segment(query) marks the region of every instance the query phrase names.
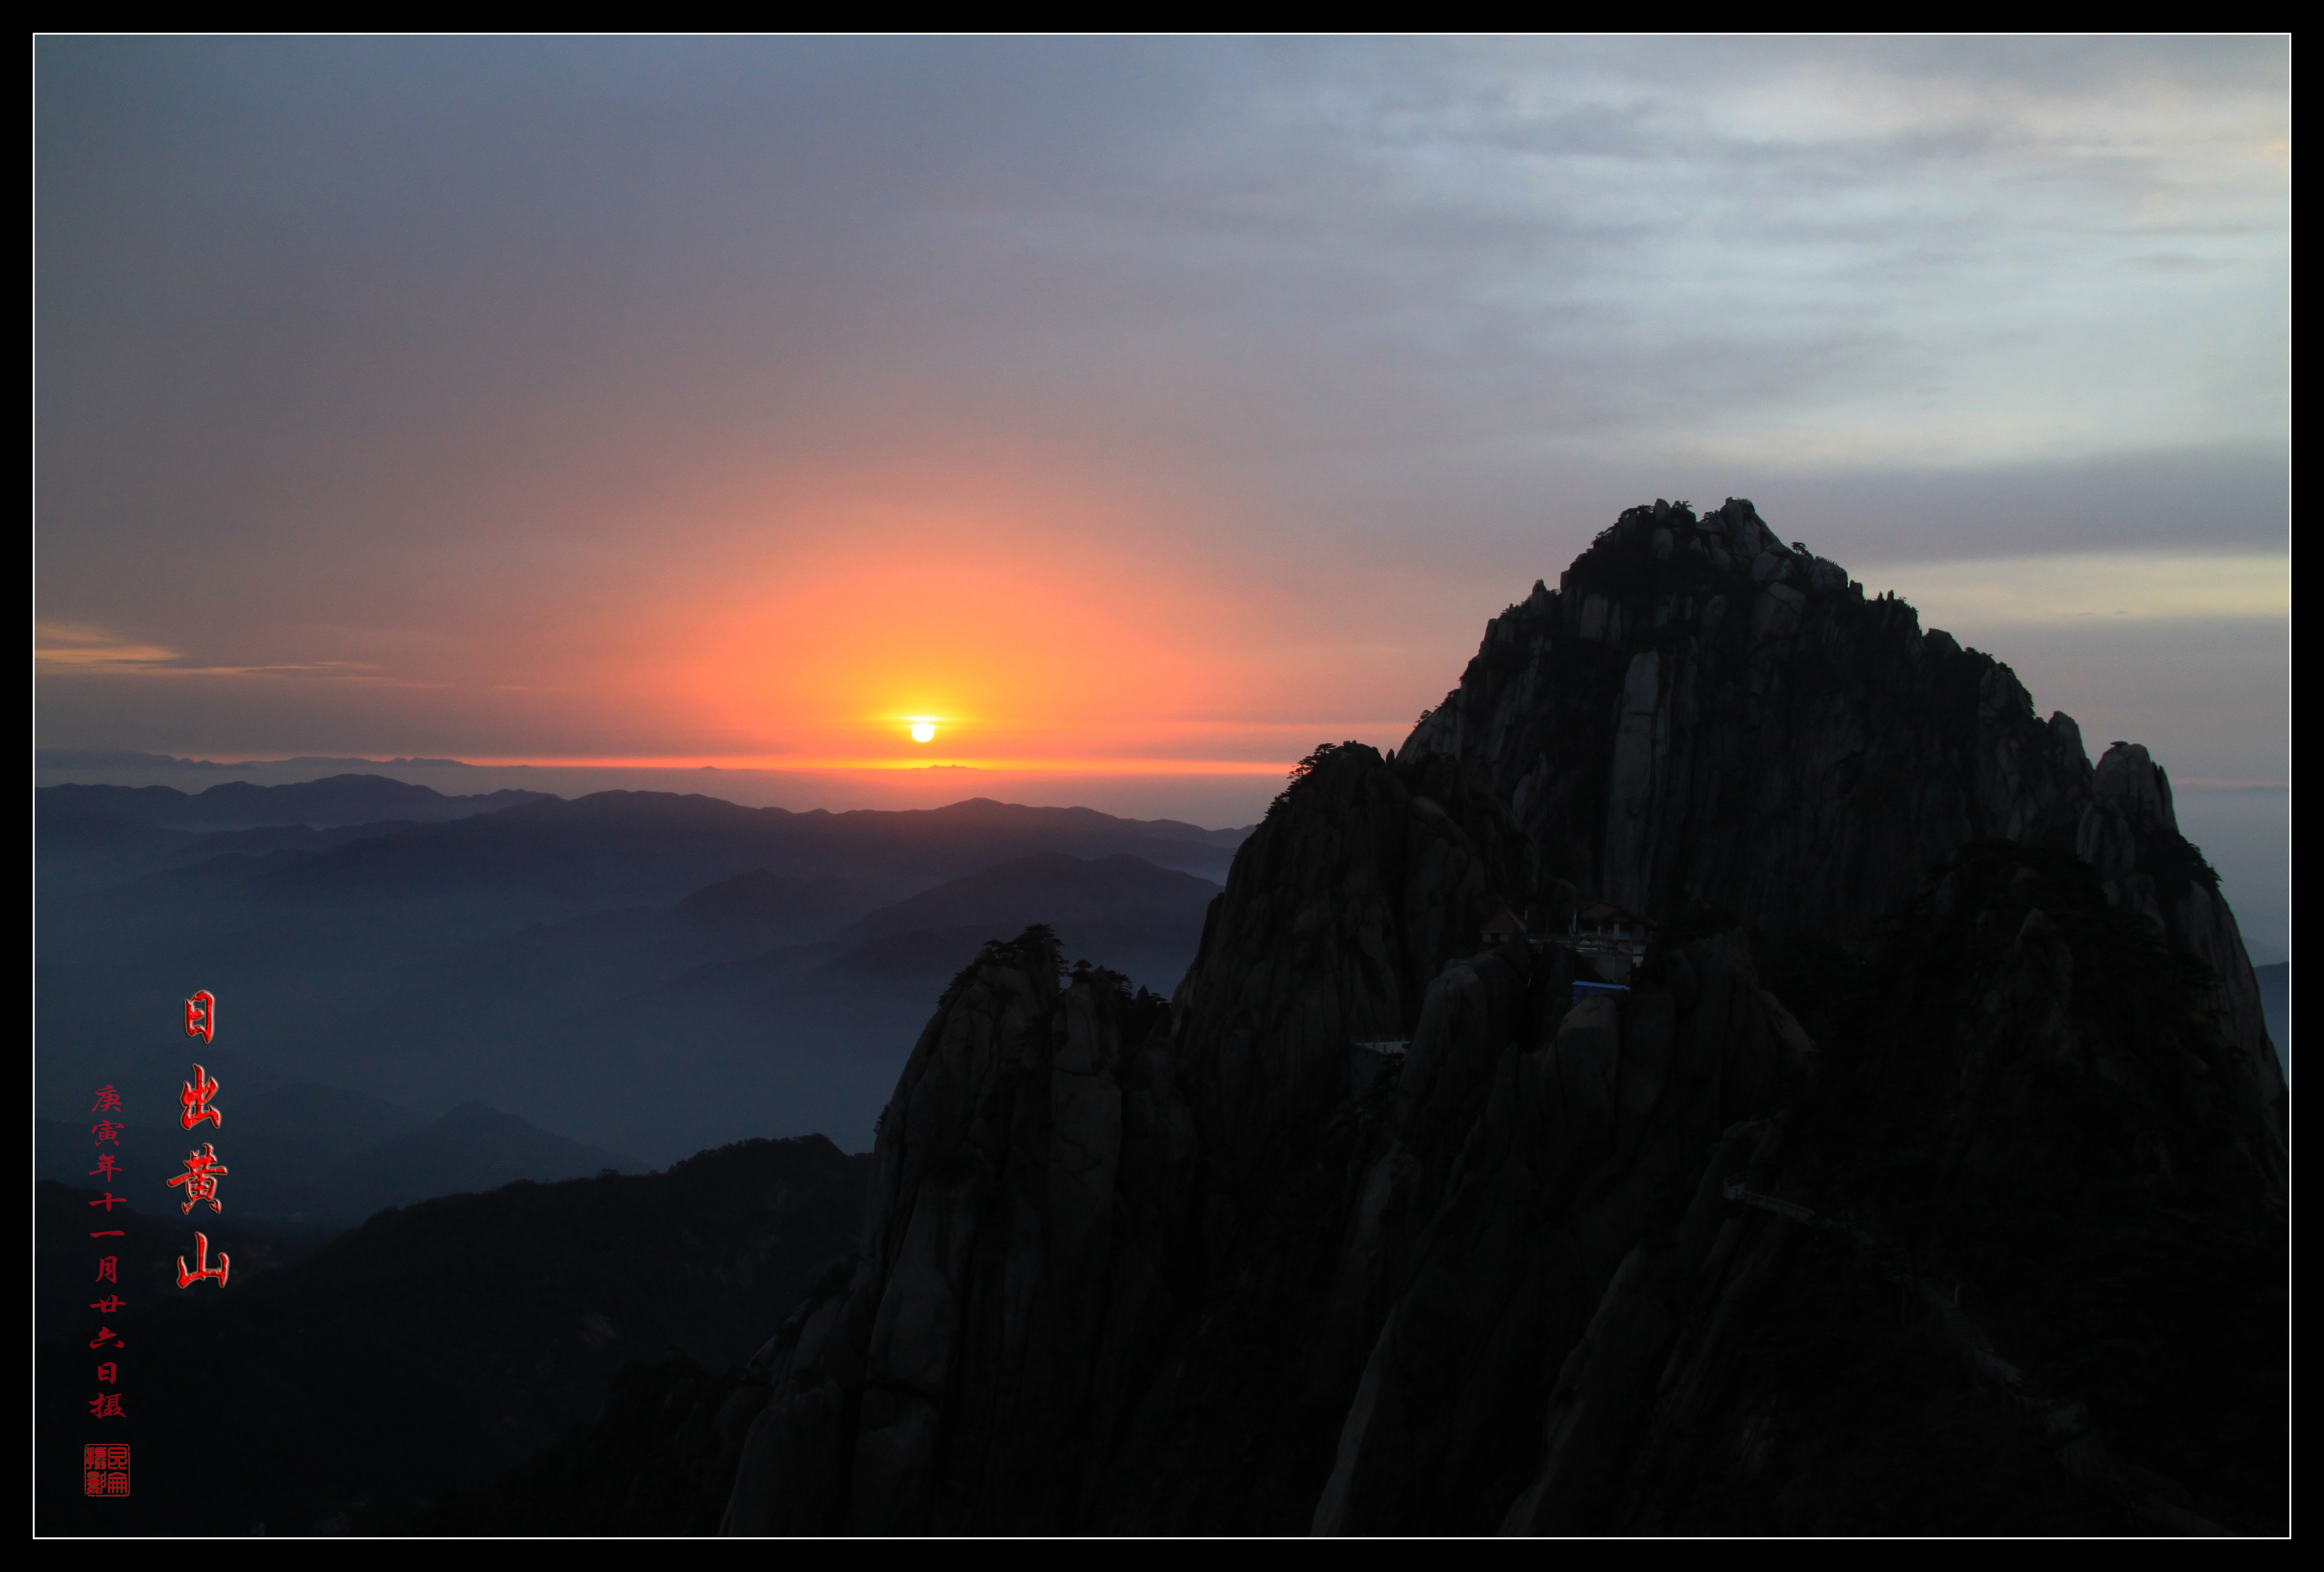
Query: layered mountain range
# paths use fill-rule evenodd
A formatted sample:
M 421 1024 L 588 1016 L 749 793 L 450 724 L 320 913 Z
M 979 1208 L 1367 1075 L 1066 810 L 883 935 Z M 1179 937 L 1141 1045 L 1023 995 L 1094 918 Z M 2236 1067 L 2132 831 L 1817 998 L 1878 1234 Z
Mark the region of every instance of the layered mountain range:
M 2094 766 L 2069 717 L 2041 719 L 2009 668 L 1935 630 L 1729 501 L 1707 515 L 1664 502 L 1628 510 L 1560 579 L 1496 618 L 1458 687 L 1388 756 L 1355 743 L 1319 749 L 1235 858 L 1191 968 L 1168 1001 L 1087 963 L 1066 970 L 1046 928 L 984 946 L 945 989 L 881 1117 L 860 1246 L 686 1425 L 691 1500 L 724 1498 L 727 1532 L 2264 1531 L 2286 1523 L 2286 1089 L 2236 926 L 2201 855 L 2177 832 L 2167 776 L 2138 746 L 2115 743 Z M 1624 988 L 1574 934 L 1609 912 L 1649 938 Z
M 230 1190 L 237 1223 L 330 1232 L 356 1226 L 378 1211 L 441 1195 L 489 1190 L 518 1180 L 546 1181 L 641 1169 L 642 1163 L 626 1154 L 565 1139 L 483 1103 L 467 1102 L 432 1120 L 407 1108 L 362 1094 L 303 1083 L 235 1099 Z M 88 1126 L 42 1119 L 36 1122 L 35 1178 L 79 1187 L 98 1177 L 138 1204 L 174 1215 L 178 1209 L 159 1203 L 171 1176 L 181 1173 L 190 1141 L 176 1119 L 121 1126 L 107 1147 L 116 1171 L 109 1176 L 93 1170 Z
M 981 942 L 1049 920 L 1070 945 L 1162 988 L 1191 961 L 1205 907 L 1244 832 L 973 800 L 931 811 L 794 814 L 671 794 L 608 793 L 571 802 L 518 794 L 451 797 L 382 778 L 348 777 L 288 786 L 218 786 L 194 796 L 167 789 L 51 786 L 35 794 L 42 1114 L 69 1119 L 76 1086 L 144 1087 L 165 1120 L 186 1064 L 164 1024 L 178 997 L 203 986 L 221 998 L 228 1025 L 209 1053 L 237 1097 L 313 1082 L 438 1113 L 469 1100 L 658 1165 L 737 1137 L 816 1131 L 860 1150 L 931 997 Z

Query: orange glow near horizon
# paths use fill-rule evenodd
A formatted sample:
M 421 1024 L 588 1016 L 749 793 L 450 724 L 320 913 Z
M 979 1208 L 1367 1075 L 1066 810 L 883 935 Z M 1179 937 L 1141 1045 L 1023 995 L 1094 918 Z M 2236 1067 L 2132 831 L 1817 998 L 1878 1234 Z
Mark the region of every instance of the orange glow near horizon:
M 433 656 L 379 691 L 416 708 L 449 700 L 509 722 L 466 728 L 496 738 L 472 750 L 447 738 L 411 749 L 513 766 L 890 772 L 950 766 L 1015 776 L 1279 776 L 1320 740 L 1401 739 L 1410 723 L 1377 719 L 1419 704 L 1400 690 L 1410 634 L 1393 619 L 1346 614 L 1360 599 L 1333 568 L 1223 573 L 1158 530 L 1154 515 L 1178 511 L 1179 499 L 1146 490 L 1120 501 L 1098 480 L 1001 456 L 983 470 L 757 476 L 673 508 L 693 547 L 630 573 L 508 599 L 522 613 L 494 624 L 492 647 Z
M 475 768 L 604 768 L 822 774 L 826 773 L 894 773 L 955 769 L 998 777 L 1025 775 L 1283 776 L 1293 767 L 1293 760 L 1104 758 L 908 758 L 761 757 L 466 757 L 460 761 Z
M 911 528 L 842 532 L 845 543 L 736 577 L 714 605 L 689 605 L 656 680 L 673 714 L 692 713 L 706 758 L 768 759 L 764 768 L 887 768 L 952 764 L 1013 772 L 1101 769 L 1109 774 L 1196 740 L 1162 737 L 1195 721 L 1237 685 L 1209 634 L 1229 598 L 1070 539 L 1047 541 L 1021 521 L 918 521 Z M 1264 760 L 1223 762 L 1229 773 L 1275 768 L 1276 741 Z M 1214 768 L 1199 760 L 1169 760 L 1165 773 Z M 1187 750 L 1216 755 L 1215 737 Z

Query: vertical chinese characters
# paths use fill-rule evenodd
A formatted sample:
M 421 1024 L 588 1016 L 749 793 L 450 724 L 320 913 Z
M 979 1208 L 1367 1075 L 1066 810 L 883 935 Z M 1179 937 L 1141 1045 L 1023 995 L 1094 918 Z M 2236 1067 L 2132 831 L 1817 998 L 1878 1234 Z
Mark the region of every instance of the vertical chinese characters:
M 180 1213 L 189 1213 L 195 1205 L 205 1201 L 215 1214 L 224 1210 L 217 1191 L 218 1180 L 229 1172 L 215 1152 L 215 1143 L 207 1143 L 185 1159 L 186 1172 L 171 1177 L 165 1183 L 186 1189 Z M 184 1083 L 180 1099 L 181 1128 L 189 1131 L 207 1119 L 215 1130 L 222 1130 L 222 1113 L 213 1101 L 221 1089 L 218 1081 L 196 1062 L 191 1080 Z M 195 1235 L 195 1265 L 189 1271 L 182 1255 L 178 1258 L 178 1283 L 181 1290 L 201 1281 L 215 1281 L 222 1289 L 227 1282 L 230 1256 L 221 1250 L 216 1267 L 209 1264 L 208 1237 L 198 1230 Z M 185 1000 L 186 1034 L 209 1043 L 215 1038 L 217 1000 L 206 989 Z
M 106 1189 L 92 1206 L 102 1206 L 108 1218 L 114 1205 L 126 1203 L 111 1193 L 108 1184 L 119 1172 L 117 1155 L 102 1149 L 108 1145 L 118 1146 L 124 1125 L 107 1116 L 124 1111 L 117 1089 L 108 1084 L 97 1089 L 90 1112 L 99 1117 L 91 1128 L 97 1166 L 89 1173 L 106 1181 Z M 90 1444 L 84 1447 L 83 1475 L 85 1494 L 94 1497 L 126 1497 L 130 1493 L 130 1448 L 124 1444 Z M 126 1419 L 120 1385 L 120 1364 L 117 1357 L 102 1359 L 96 1365 L 95 1378 L 98 1390 L 88 1401 L 89 1419 Z M 122 1338 L 100 1319 L 90 1350 L 115 1354 L 125 1347 Z M 128 1302 L 110 1291 L 88 1305 L 102 1317 L 117 1317 Z M 118 1255 L 102 1255 L 97 1258 L 96 1282 L 118 1285 Z M 126 1236 L 124 1229 L 91 1229 L 92 1239 Z

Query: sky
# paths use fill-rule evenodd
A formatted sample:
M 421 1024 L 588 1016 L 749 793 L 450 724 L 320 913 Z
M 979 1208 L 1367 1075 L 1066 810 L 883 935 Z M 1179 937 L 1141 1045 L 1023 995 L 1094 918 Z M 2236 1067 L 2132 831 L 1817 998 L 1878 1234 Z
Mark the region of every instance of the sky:
M 37 743 L 217 758 L 429 755 L 544 769 L 721 768 L 833 805 L 914 792 L 1168 807 L 1240 823 L 1318 740 L 1394 741 L 1456 680 L 1485 623 L 1635 501 L 1748 496 L 1775 526 L 2004 660 L 2094 740 L 2144 740 L 2190 793 L 2282 793 L 2289 777 L 2289 43 L 2284 39 L 118 39 L 49 37 L 35 46 Z

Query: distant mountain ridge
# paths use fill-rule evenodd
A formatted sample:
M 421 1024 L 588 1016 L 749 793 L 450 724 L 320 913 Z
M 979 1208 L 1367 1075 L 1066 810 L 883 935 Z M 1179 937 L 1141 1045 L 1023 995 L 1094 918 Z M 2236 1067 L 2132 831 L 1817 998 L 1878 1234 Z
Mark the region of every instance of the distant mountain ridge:
M 397 757 L 384 759 L 315 756 L 226 762 L 137 751 L 60 749 L 35 749 L 34 764 L 37 769 L 135 769 L 171 768 L 208 771 L 267 768 L 307 767 L 345 769 L 354 767 L 472 768 L 464 761 L 449 758 Z
M 512 1114 L 472 1100 L 433 1120 L 414 1110 L 364 1093 L 301 1083 L 233 1099 L 230 1127 L 192 1135 L 169 1123 L 131 1122 L 113 1148 L 120 1172 L 110 1182 L 141 1209 L 174 1216 L 167 1178 L 180 1172 L 188 1148 L 208 1139 L 230 1169 L 219 1190 L 231 1216 L 258 1222 L 352 1227 L 381 1210 L 444 1195 L 486 1191 L 520 1180 L 549 1182 L 613 1171 L 635 1173 L 645 1166 L 634 1157 L 552 1134 Z M 90 1138 L 83 1125 L 43 1118 L 36 1124 L 36 1178 L 80 1186 L 91 1182 Z
M 226 895 L 282 906 L 315 901 L 459 899 L 476 912 L 479 898 L 540 919 L 593 909 L 668 904 L 712 883 L 759 869 L 793 878 L 848 877 L 895 898 L 1014 857 L 1055 850 L 1087 859 L 1129 850 L 1158 865 L 1221 880 L 1240 832 L 1117 818 L 1091 810 L 1029 807 L 980 799 L 928 810 L 792 811 L 746 807 L 704 795 L 618 791 L 568 800 L 549 797 L 359 839 L 309 856 L 258 862 L 221 858 L 194 877 L 171 876 L 178 898 L 212 900 Z
M 757 931 L 758 915 L 742 906 L 740 927 L 694 928 L 712 896 L 727 904 L 738 887 L 797 887 L 766 876 L 747 876 L 690 896 L 669 913 L 613 914 L 529 934 L 538 979 L 525 997 L 540 997 L 551 978 L 571 979 L 568 1010 L 512 1025 L 510 1041 L 480 1088 L 493 1101 L 522 1103 L 558 1127 L 589 1131 L 608 1117 L 598 1089 L 618 1081 L 642 1062 L 661 1068 L 619 1105 L 620 1127 L 605 1135 L 659 1152 L 678 1136 L 692 1096 L 744 1098 L 826 1110 L 817 1121 L 846 1144 L 867 1140 L 872 1110 L 926 1004 L 982 944 L 1038 921 L 1051 924 L 1075 957 L 1094 960 L 1160 993 L 1174 988 L 1192 960 L 1218 885 L 1124 854 L 1092 860 L 1044 852 L 1003 862 L 879 908 L 814 941 L 742 953 L 733 936 Z M 686 924 L 698 943 L 722 945 L 728 957 L 669 974 L 670 930 Z M 583 979 L 609 971 L 623 957 L 635 958 L 627 995 L 599 998 Z
M 967 875 L 858 919 L 835 936 L 840 942 L 920 930 L 980 925 L 990 930 L 987 937 L 1009 937 L 1037 921 L 1065 931 L 1084 921 L 1119 922 L 1132 903 L 1145 912 L 1165 913 L 1197 935 L 1203 912 L 1222 886 L 1185 872 L 1162 868 L 1128 852 L 1088 860 L 1058 851 L 1030 854 Z
M 103 813 L 164 828 L 188 830 L 226 830 L 301 824 L 318 829 L 388 821 L 430 823 L 494 812 L 546 798 L 550 794 L 512 789 L 466 795 L 448 795 L 430 788 L 371 774 L 341 774 L 309 782 L 264 786 L 244 781 L 224 782 L 191 795 L 172 787 L 65 784 L 36 788 L 35 802 L 42 815 L 65 822 Z
M 307 825 L 322 831 L 376 823 L 386 829 L 326 845 L 249 844 L 252 854 L 293 850 L 318 852 L 262 869 L 220 865 L 218 874 L 237 880 L 255 875 L 272 894 L 450 894 L 490 887 L 505 897 L 541 896 L 569 908 L 667 902 L 722 879 L 761 869 L 797 878 L 874 878 L 900 894 L 1015 856 L 1058 850 L 1086 858 L 1130 850 L 1159 864 L 1218 878 L 1249 828 L 1213 830 L 1170 820 L 1127 820 L 1084 808 L 1033 807 L 978 798 L 929 810 L 802 811 L 747 807 L 704 795 L 614 790 L 571 800 L 515 789 L 458 798 L 380 777 L 346 777 L 278 787 L 227 782 L 193 796 L 166 786 L 53 786 L 36 790 L 36 848 L 47 855 L 134 867 L 141 856 L 152 869 L 183 865 L 190 852 L 243 853 L 244 845 L 167 841 L 153 832 Z
M 1074 948 L 1160 990 L 1176 986 L 1242 831 L 974 799 L 932 810 L 797 813 L 741 806 L 704 795 L 626 792 L 538 799 L 435 823 L 198 831 L 164 828 L 124 809 L 181 815 L 213 793 L 76 787 L 37 796 L 42 1059 L 45 1072 L 86 1063 L 105 1078 L 146 1076 L 174 1090 L 178 1052 L 149 1032 L 154 1010 L 201 985 L 224 998 L 236 1041 L 280 1081 L 318 1080 L 398 1098 L 400 1087 L 427 1083 L 437 1099 L 476 1099 L 613 1149 L 659 1158 L 755 1133 L 823 1129 L 852 1145 L 862 1142 L 923 997 L 984 940 L 1050 921 Z M 841 930 L 957 880 L 979 880 L 952 894 L 952 909 L 890 913 L 882 936 Z M 384 805 L 459 800 L 385 782 Z M 642 1096 L 622 1090 L 640 1054 L 659 1065 Z M 636 1004 L 699 970 L 660 1016 Z M 293 810 L 300 799 L 274 787 L 254 800 Z

